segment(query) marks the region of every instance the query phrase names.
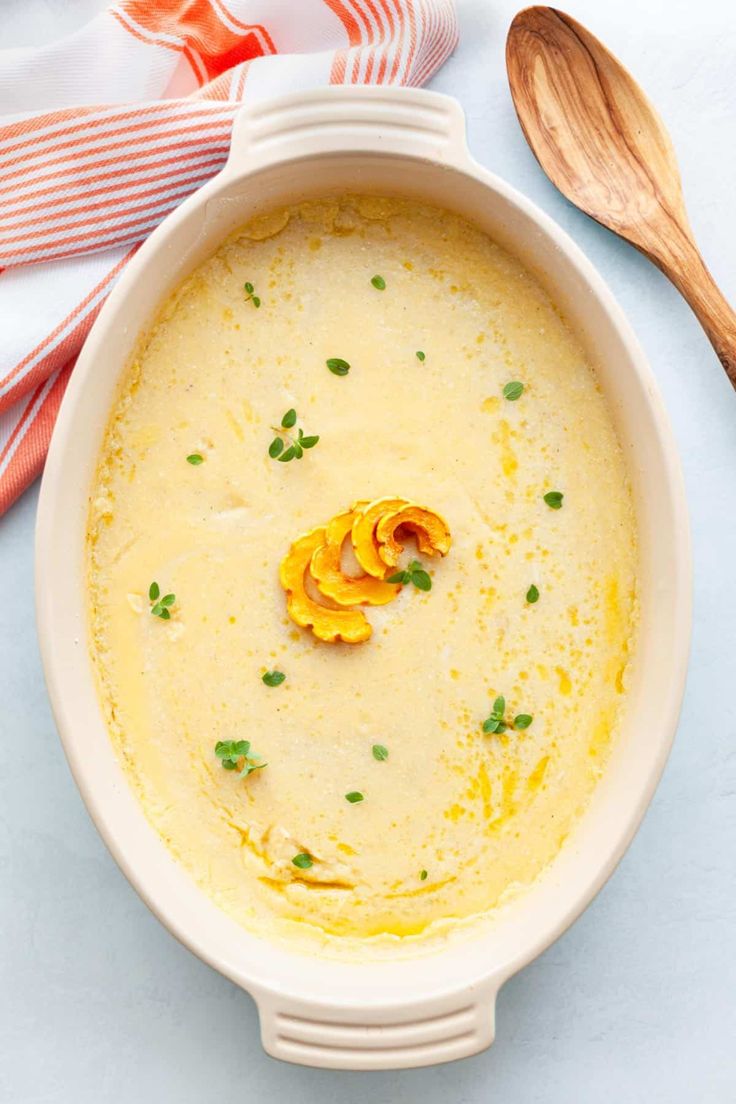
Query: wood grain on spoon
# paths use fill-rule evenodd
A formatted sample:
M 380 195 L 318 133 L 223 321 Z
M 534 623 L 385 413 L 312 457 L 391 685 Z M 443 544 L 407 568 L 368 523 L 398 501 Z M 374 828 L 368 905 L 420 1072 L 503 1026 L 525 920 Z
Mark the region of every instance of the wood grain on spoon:
M 535 6 L 519 12 L 512 22 L 507 39 L 506 58 L 511 92 L 520 124 L 539 163 L 555 185 L 572 203 L 643 251 L 681 291 L 701 323 L 731 381 L 736 388 L 736 315 L 718 288 L 697 249 L 687 215 L 675 153 L 663 123 L 632 76 L 596 38 L 569 15 L 547 6 Z

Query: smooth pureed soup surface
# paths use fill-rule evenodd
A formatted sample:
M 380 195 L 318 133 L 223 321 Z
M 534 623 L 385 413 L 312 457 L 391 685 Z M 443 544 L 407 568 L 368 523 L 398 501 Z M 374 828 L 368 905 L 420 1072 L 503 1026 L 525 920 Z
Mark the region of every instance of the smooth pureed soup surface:
M 448 933 L 497 908 L 539 876 L 574 828 L 606 763 L 621 711 L 636 625 L 636 533 L 626 471 L 612 421 L 584 352 L 535 278 L 483 233 L 451 213 L 403 200 L 350 196 L 297 205 L 255 221 L 227 241 L 165 304 L 130 368 L 106 434 L 91 500 L 88 548 L 93 652 L 112 738 L 146 813 L 175 856 L 217 904 L 251 930 L 336 954 L 402 953 L 433 947 Z M 453 543 L 444 559 L 406 551 L 431 574 L 431 591 L 407 584 L 392 602 L 364 609 L 374 631 L 364 644 L 324 643 L 289 620 L 278 567 L 294 540 L 360 501 L 396 495 L 429 507 L 447 520 Z M 266 765 L 243 778 L 214 753 L 217 741 L 246 741 Z M 268 455 L 272 440 L 301 430 L 320 441 L 289 463 Z M 501 694 L 507 730 L 482 731 Z M 153 583 L 174 601 L 156 613 Z M 349 363 L 347 375 L 328 370 L 333 357 Z M 263 683 L 268 670 L 286 674 L 279 686 Z M 504 397 L 505 384 L 523 383 L 519 397 Z M 296 427 L 282 431 L 282 417 L 296 410 Z

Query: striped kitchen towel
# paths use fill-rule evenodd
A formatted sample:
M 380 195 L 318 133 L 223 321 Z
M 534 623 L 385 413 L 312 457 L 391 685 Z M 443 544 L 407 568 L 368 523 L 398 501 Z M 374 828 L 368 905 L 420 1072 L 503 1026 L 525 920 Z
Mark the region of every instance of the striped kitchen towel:
M 40 473 L 61 399 L 81 345 L 117 277 L 142 240 L 174 206 L 221 168 L 227 157 L 233 118 L 241 102 L 332 83 L 421 84 L 446 60 L 457 40 L 453 0 L 121 0 L 74 34 L 48 47 L 0 51 L 0 458 L 0 515 Z

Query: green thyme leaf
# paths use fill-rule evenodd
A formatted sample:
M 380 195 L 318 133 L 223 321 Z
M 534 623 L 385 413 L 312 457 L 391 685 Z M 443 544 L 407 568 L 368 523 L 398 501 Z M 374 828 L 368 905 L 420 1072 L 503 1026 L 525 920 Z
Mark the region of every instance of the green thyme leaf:
M 320 439 L 318 435 L 313 436 L 305 436 L 300 439 L 299 443 L 303 449 L 310 449 L 316 445 Z
M 362 802 L 364 799 L 364 795 L 359 791 L 352 791 L 344 795 L 347 801 L 352 804 Z
M 289 462 L 295 457 L 296 453 L 295 447 L 292 445 L 285 450 L 277 459 L 281 462 Z
M 493 706 L 493 713 L 497 715 L 502 718 L 505 711 L 505 698 L 500 694 L 495 700 Z
M 424 362 L 426 358 L 426 354 L 422 351 L 420 350 L 415 353 L 417 358 L 420 362 Z
M 519 714 L 514 719 L 514 728 L 523 730 L 528 728 L 532 724 L 533 718 L 531 715 L 523 714 Z
M 388 577 L 386 581 L 395 584 L 406 584 L 410 582 L 411 578 L 409 571 L 400 571 Z
M 408 571 L 412 584 L 418 589 L 422 591 L 427 591 L 431 590 L 432 584 L 431 579 L 418 560 L 412 560 L 408 566 Z
M 510 381 L 503 388 L 503 396 L 509 401 L 515 401 L 520 398 L 524 390 L 524 384 L 518 381 Z
M 545 503 L 551 508 L 556 510 L 561 508 L 564 496 L 562 492 L 556 491 L 550 491 L 543 496 Z
M 152 601 L 156 601 L 159 597 L 160 593 L 160 589 L 158 583 L 154 581 L 150 584 L 149 591 L 149 599 Z
M 284 443 L 281 437 L 276 437 L 272 441 L 268 451 L 271 458 L 277 458 L 284 448 Z
M 255 771 L 266 767 L 268 763 L 260 761 L 260 756 L 253 756 L 250 760 L 246 760 L 240 774 L 241 777 L 246 777 L 251 773 Z
M 259 308 L 261 304 L 261 300 L 259 297 L 254 295 L 251 300 L 255 308 Z
M 291 407 L 284 415 L 281 421 L 281 426 L 284 428 L 291 428 L 295 425 L 297 418 L 296 410 Z
M 411 580 L 414 586 L 418 589 L 426 592 L 431 590 L 432 586 L 432 582 L 428 573 L 422 569 L 416 569 L 411 574 Z
M 496 733 L 500 721 L 492 716 L 490 716 L 483 722 L 482 729 L 485 734 Z
M 203 463 L 204 459 L 202 455 L 197 453 L 194 453 L 187 456 L 186 459 L 189 464 L 193 466 L 197 466 Z
M 300 459 L 303 457 L 303 449 L 301 443 L 297 442 L 294 442 L 293 447 L 295 458 Z
M 529 588 L 526 594 L 526 599 L 527 603 L 532 604 L 536 603 L 539 598 L 539 591 L 536 585 L 532 584 Z
M 338 376 L 346 376 L 350 370 L 350 364 L 342 358 L 330 358 L 326 360 L 326 365 L 332 373 Z
M 374 275 L 370 281 L 373 287 L 379 290 L 385 290 L 386 286 L 385 280 L 382 276 L 378 275 Z
M 426 869 L 422 869 L 420 873 L 420 878 L 421 882 L 426 880 L 428 876 L 428 872 Z
M 384 745 L 374 744 L 372 747 L 372 753 L 374 758 L 378 761 L 386 761 L 389 755 L 388 749 Z
M 254 291 L 254 285 L 249 282 L 245 282 L 244 287 L 245 291 L 250 295 L 252 295 Z
M 299 869 L 308 869 L 312 867 L 313 863 L 312 857 L 307 852 L 302 852 L 293 857 L 292 864 Z
M 263 673 L 262 680 L 267 687 L 277 687 L 285 681 L 286 675 L 282 672 L 277 670 L 274 670 Z
M 160 601 L 160 605 L 165 607 L 169 607 L 173 605 L 175 601 L 175 595 L 170 593 L 164 596 Z

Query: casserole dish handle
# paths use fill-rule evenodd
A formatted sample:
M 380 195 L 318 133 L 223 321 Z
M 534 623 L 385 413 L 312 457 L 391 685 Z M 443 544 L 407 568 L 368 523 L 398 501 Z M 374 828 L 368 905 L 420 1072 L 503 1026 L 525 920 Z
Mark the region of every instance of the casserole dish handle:
M 272 164 L 343 151 L 354 153 L 374 152 L 423 158 L 458 167 L 470 161 L 465 136 L 465 122 L 462 110 L 454 98 L 413 88 L 365 86 L 335 86 L 273 99 L 245 107 L 235 118 L 228 162 L 222 172 L 225 176 L 252 172 Z
M 415 1067 L 450 1061 L 478 1053 L 493 1042 L 495 1027 L 495 1005 L 498 983 L 487 981 L 479 986 L 413 1004 L 354 1008 L 339 1004 L 306 1003 L 275 993 L 261 993 L 256 996 L 264 1050 L 273 1057 L 295 1063 L 323 1068 L 361 1069 L 365 1070 Z

